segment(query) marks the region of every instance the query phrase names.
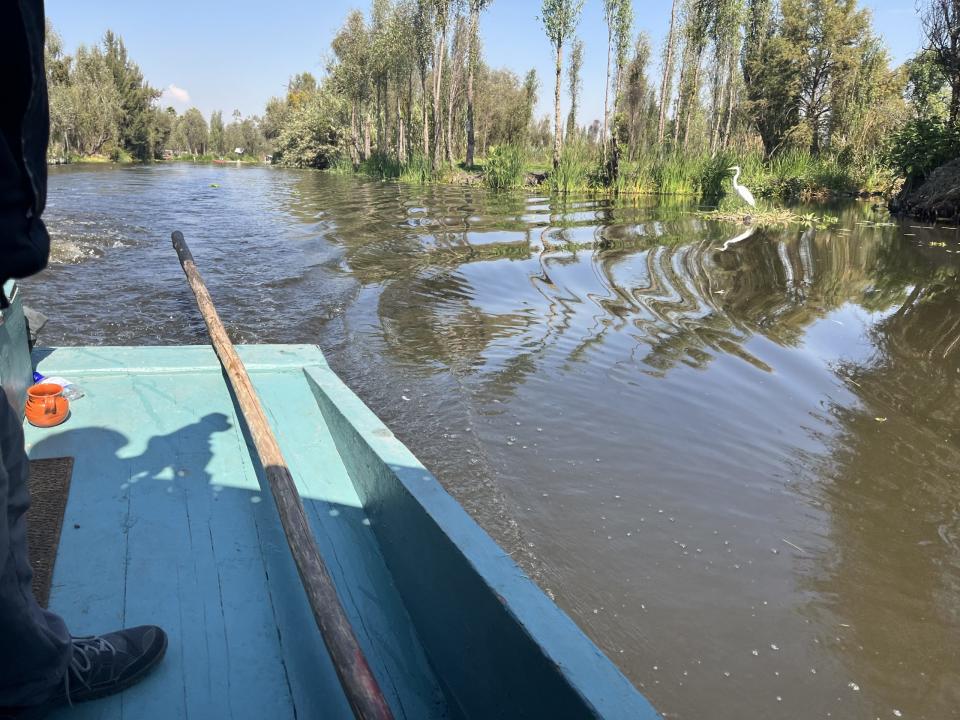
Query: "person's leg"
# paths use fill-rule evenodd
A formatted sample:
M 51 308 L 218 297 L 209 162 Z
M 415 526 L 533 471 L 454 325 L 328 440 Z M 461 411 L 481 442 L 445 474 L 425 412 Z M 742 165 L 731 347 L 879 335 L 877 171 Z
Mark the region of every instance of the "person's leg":
M 4 393 L 0 392 L 0 706 L 32 705 L 45 701 L 62 682 L 72 655 L 71 639 L 65 624 L 58 616 L 41 608 L 35 600 L 31 587 L 32 570 L 28 562 L 25 515 L 29 506 L 28 465 L 20 419 L 8 402 Z

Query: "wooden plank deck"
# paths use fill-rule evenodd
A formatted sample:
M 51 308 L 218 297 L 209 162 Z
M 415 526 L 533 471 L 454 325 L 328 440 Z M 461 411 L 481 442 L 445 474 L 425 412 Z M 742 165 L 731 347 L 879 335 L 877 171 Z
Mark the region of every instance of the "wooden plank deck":
M 87 396 L 74 403 L 70 419 L 60 427 L 44 430 L 25 426 L 31 458 L 72 455 L 76 460 L 51 597 L 51 608 L 63 615 L 74 634 L 102 632 L 142 623 L 159 623 L 170 635 L 169 653 L 156 674 L 126 693 L 61 713 L 72 718 L 351 718 L 296 575 L 269 491 L 260 492 L 261 470 L 251 459 L 246 435 L 212 349 L 202 347 L 60 348 L 39 359 L 42 374 L 64 376 L 80 384 Z M 321 353 L 312 346 L 257 346 L 238 348 L 251 373 L 305 502 L 317 539 L 360 640 L 398 717 L 441 718 L 448 716 L 446 704 L 329 431 L 302 370 L 305 364 L 329 373 Z

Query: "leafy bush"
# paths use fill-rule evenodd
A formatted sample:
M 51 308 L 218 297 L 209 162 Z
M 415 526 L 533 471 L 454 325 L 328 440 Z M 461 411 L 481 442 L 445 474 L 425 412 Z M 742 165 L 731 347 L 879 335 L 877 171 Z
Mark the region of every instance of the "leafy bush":
M 344 137 L 342 117 L 344 112 L 343 101 L 328 92 L 319 92 L 310 97 L 307 105 L 299 112 L 291 114 L 283 124 L 276 140 L 275 161 L 280 164 L 296 167 L 328 168 L 336 164 L 340 156 Z
M 951 126 L 941 119 L 918 119 L 907 123 L 894 138 L 889 155 L 890 164 L 906 178 L 908 186 L 917 185 L 927 178 L 932 171 L 944 164 L 960 156 L 960 129 Z

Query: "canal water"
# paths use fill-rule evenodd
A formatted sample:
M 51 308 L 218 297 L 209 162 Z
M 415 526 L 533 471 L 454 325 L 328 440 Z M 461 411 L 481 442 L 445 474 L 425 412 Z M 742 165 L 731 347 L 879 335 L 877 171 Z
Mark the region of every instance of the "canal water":
M 956 230 L 895 221 L 863 202 L 825 209 L 841 221 L 831 229 L 762 230 L 723 249 L 743 228 L 700 220 L 688 205 L 650 199 L 559 198 L 458 187 L 419 187 L 311 172 L 180 166 L 52 169 L 47 219 L 55 243 L 51 268 L 24 285 L 28 302 L 50 316 L 44 344 L 154 344 L 207 342 L 206 334 L 168 239 L 172 229 L 183 230 L 235 342 L 317 343 L 336 370 L 668 718 L 924 718 L 938 720 L 960 716 L 960 245 Z

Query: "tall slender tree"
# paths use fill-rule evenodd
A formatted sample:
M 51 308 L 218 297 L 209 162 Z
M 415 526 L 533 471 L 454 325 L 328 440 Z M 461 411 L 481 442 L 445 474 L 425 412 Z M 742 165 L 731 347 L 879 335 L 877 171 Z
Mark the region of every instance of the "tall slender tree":
M 602 154 L 605 162 L 607 157 L 607 141 L 611 115 L 611 75 L 613 72 L 613 112 L 615 112 L 620 83 L 620 71 L 625 63 L 630 39 L 632 20 L 632 0 L 604 0 L 604 16 L 608 33 L 606 75 L 604 99 L 603 138 Z
M 466 110 L 466 130 L 467 134 L 466 163 L 468 167 L 473 166 L 474 162 L 475 144 L 474 89 L 474 79 L 479 52 L 479 20 L 481 12 L 491 4 L 492 0 L 468 0 L 469 10 L 469 38 L 467 51 Z
M 665 133 L 665 125 L 667 108 L 671 100 L 673 91 L 673 80 L 677 34 L 676 30 L 678 6 L 680 0 L 672 0 L 671 11 L 671 19 L 668 34 L 665 45 L 659 101 L 658 130 L 657 139 L 658 145 L 662 145 Z
M 736 78 L 736 59 L 740 53 L 740 29 L 744 20 L 743 9 L 743 0 L 717 0 L 717 8 L 711 33 L 713 44 L 711 87 L 711 108 L 713 115 L 710 126 L 710 151 L 715 152 L 721 143 L 724 118 L 729 117 L 729 113 L 725 113 L 731 105 Z
M 568 138 L 573 136 L 577 127 L 576 120 L 579 103 L 579 95 L 582 88 L 581 74 L 583 61 L 583 52 L 584 46 L 582 41 L 578 39 L 573 42 L 568 65 L 568 90 L 570 98 L 570 107 L 567 120 L 566 134 Z
M 607 44 L 606 71 L 604 95 L 604 108 L 602 126 L 602 155 L 605 163 L 607 150 L 607 134 L 609 118 L 609 100 L 611 76 L 611 68 L 615 28 L 615 19 L 618 7 L 623 0 L 604 0 L 604 18 L 607 28 Z
M 121 111 L 118 117 L 119 140 L 121 144 L 139 160 L 148 160 L 152 158 L 154 141 L 152 135 L 153 103 L 162 93 L 146 83 L 138 65 L 130 60 L 122 38 L 107 30 L 103 39 L 103 54 L 106 64 L 112 75 L 121 103 Z
M 618 111 L 619 100 L 624 72 L 627 61 L 632 30 L 632 0 L 619 0 L 614 20 L 615 30 L 614 36 L 615 52 L 615 71 L 612 110 L 615 124 Z M 615 181 L 619 173 L 619 144 L 615 133 L 611 132 L 610 143 L 611 147 L 607 161 L 607 174 L 610 181 Z
M 941 68 L 947 78 L 951 92 L 949 111 L 950 124 L 960 125 L 960 0 L 926 0 L 921 14 L 922 24 L 928 47 L 932 52 L 937 65 Z
M 356 166 L 370 154 L 370 136 L 367 118 L 371 82 L 370 75 L 370 50 L 369 33 L 362 11 L 352 11 L 331 43 L 336 62 L 330 68 L 331 81 L 341 95 L 350 101 L 350 151 L 352 162 Z
M 446 94 L 446 123 L 444 151 L 446 163 L 453 164 L 454 147 L 458 139 L 454 133 L 454 116 L 457 110 L 462 104 L 466 84 L 465 80 L 469 38 L 468 20 L 458 13 L 454 22 L 454 30 L 450 40 L 447 80 L 445 84 Z
M 209 125 L 209 146 L 210 150 L 218 155 L 223 155 L 225 150 L 224 143 L 224 126 L 222 118 L 222 111 L 216 111 L 211 114 Z
M 432 163 L 435 170 L 440 165 L 443 128 L 442 98 L 443 61 L 446 54 L 447 36 L 450 24 L 451 14 L 459 10 L 459 0 L 433 0 L 433 14 L 435 33 L 433 64 L 434 75 L 433 80 L 433 152 Z
M 427 85 L 428 73 L 433 55 L 433 0 L 417 0 L 413 30 L 415 35 L 414 40 L 417 67 L 421 84 L 421 116 L 422 150 L 424 159 L 430 158 L 429 110 L 427 100 Z
M 555 49 L 556 58 L 555 73 L 553 166 L 555 170 L 559 165 L 562 145 L 561 96 L 563 49 L 564 44 L 572 37 L 580 18 L 584 0 L 543 0 L 541 18 L 548 38 Z
M 637 36 L 632 58 L 626 67 L 622 91 L 622 122 L 615 124 L 614 133 L 623 135 L 632 158 L 636 158 L 641 150 L 645 149 L 655 139 L 656 105 L 656 96 L 650 84 L 646 72 L 650 59 L 651 47 L 649 38 L 644 31 Z M 651 122 L 655 123 L 651 129 Z
M 690 129 L 694 116 L 699 108 L 699 96 L 703 54 L 707 46 L 708 34 L 716 9 L 715 0 L 689 0 L 684 15 L 684 49 L 680 85 L 678 89 L 677 108 L 674 120 L 674 144 L 679 142 L 682 128 L 682 144 L 685 149 L 689 140 Z

